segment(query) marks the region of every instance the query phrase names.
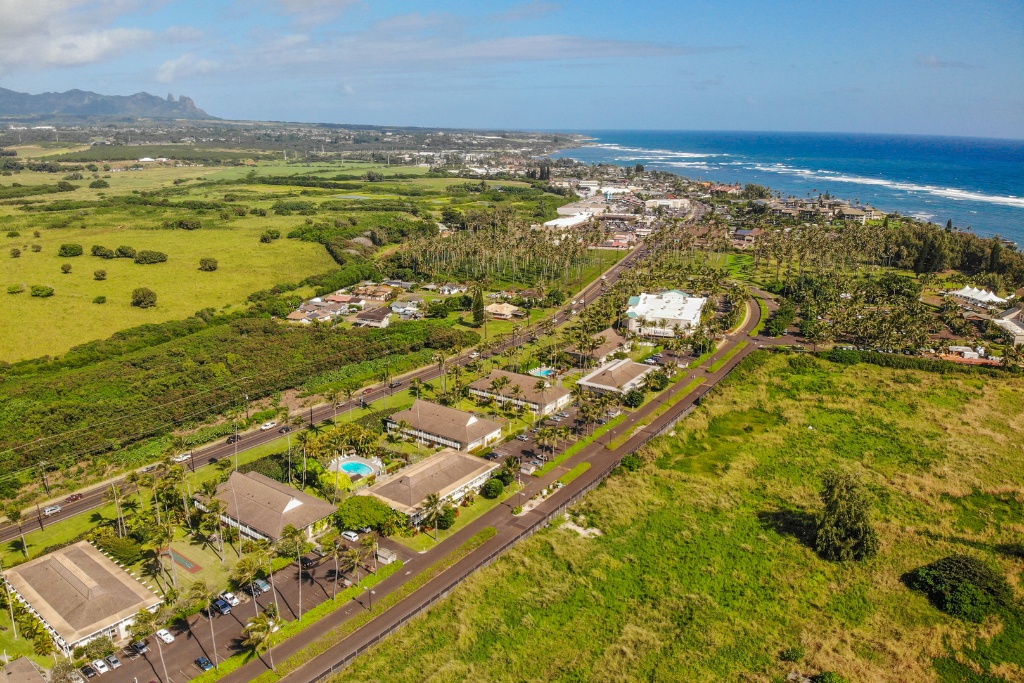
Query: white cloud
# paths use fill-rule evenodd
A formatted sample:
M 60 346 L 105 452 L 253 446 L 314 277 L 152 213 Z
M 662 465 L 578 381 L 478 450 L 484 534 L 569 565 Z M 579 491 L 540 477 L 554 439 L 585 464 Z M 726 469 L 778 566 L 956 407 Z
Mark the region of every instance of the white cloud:
M 156 80 L 161 83 L 171 83 L 189 77 L 206 74 L 214 71 L 220 66 L 216 61 L 199 58 L 193 53 L 186 53 L 177 58 L 166 61 L 157 69 Z

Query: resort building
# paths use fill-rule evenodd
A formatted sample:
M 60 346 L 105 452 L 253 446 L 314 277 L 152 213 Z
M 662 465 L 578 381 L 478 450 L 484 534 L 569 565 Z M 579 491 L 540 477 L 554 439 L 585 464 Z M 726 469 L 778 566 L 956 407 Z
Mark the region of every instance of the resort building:
M 707 299 L 700 297 L 692 297 L 678 290 L 670 290 L 656 294 L 643 293 L 629 298 L 627 311 L 628 327 L 629 331 L 642 336 L 655 337 L 675 337 L 677 332 L 685 334 L 699 325 L 702 311 Z
M 992 322 L 999 327 L 1003 329 L 1014 345 L 1024 344 L 1024 306 L 1017 306 L 1008 310 L 993 318 Z
M 485 312 L 496 319 L 507 320 L 517 317 L 521 317 L 524 313 L 519 307 L 506 303 L 496 303 L 485 306 Z
M 223 503 L 222 521 L 227 524 L 239 529 L 243 535 L 253 539 L 265 539 L 275 542 L 280 539 L 284 528 L 289 525 L 305 532 L 310 538 L 329 524 L 329 518 L 337 509 L 334 505 L 256 472 L 242 473 L 235 470 L 227 480 L 218 486 L 213 498 Z M 204 499 L 196 497 L 196 503 L 201 508 L 207 510 Z
M 413 525 L 419 525 L 424 519 L 423 503 L 429 495 L 436 494 L 444 501 L 457 503 L 470 491 L 478 491 L 491 476 L 492 472 L 500 467 L 499 463 L 487 460 L 451 449 L 445 449 L 399 471 L 395 476 L 360 491 L 359 495 L 372 495 L 393 509 L 408 516 Z
M 386 421 L 388 431 L 399 431 L 420 440 L 464 451 L 468 451 L 491 445 L 501 439 L 501 425 L 468 412 L 462 411 L 417 399 L 410 408 L 391 415 Z
M 3 575 L 15 599 L 19 600 L 42 622 L 59 650 L 68 656 L 78 647 L 100 637 L 110 637 L 115 643 L 129 638 L 129 629 L 140 609 L 155 610 L 163 600 L 87 541 L 81 541 L 5 571 Z
M 582 366 L 588 361 L 595 362 L 600 365 L 606 362 L 610 356 L 619 351 L 628 349 L 631 345 L 622 335 L 612 328 L 608 328 L 593 337 L 598 344 L 594 349 L 588 352 L 583 352 L 575 345 L 568 347 L 565 352 L 573 357 L 575 362 Z
M 509 405 L 522 406 L 540 418 L 558 411 L 570 403 L 572 399 L 570 392 L 560 387 L 552 387 L 542 378 L 494 369 L 489 375 L 470 384 L 468 389 L 471 396 L 494 400 L 503 406 Z M 537 388 L 538 382 L 544 382 L 545 387 L 542 391 Z
M 638 387 L 644 382 L 643 377 L 657 368 L 653 366 L 634 362 L 628 358 L 614 361 L 603 366 L 579 380 L 577 384 L 597 393 L 606 393 L 623 394 L 634 388 Z

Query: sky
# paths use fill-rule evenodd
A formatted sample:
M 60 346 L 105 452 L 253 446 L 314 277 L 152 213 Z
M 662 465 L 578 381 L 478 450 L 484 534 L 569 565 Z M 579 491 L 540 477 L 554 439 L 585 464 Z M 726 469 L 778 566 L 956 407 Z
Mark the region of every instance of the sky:
M 34 93 L 78 88 L 108 94 L 185 94 L 212 115 L 230 119 L 543 130 L 599 130 L 622 129 L 824 131 L 1024 138 L 1024 1 L 956 0 L 778 0 L 697 2 L 686 0 L 583 1 L 307 0 L 0 0 L 0 87 Z

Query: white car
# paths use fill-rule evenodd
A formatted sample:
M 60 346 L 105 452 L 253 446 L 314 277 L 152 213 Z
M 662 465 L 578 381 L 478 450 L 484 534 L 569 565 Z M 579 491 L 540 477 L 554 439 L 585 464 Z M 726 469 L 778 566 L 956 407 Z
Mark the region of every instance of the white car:
M 260 428 L 260 431 L 268 431 L 276 427 L 278 423 L 275 421 L 265 422 Z
M 191 453 L 183 453 L 174 457 L 173 460 L 174 462 L 179 463 L 189 460 L 191 457 Z
M 110 668 L 106 662 L 102 659 L 97 659 L 92 662 L 91 665 L 99 674 L 103 674 L 109 672 Z
M 236 595 L 231 592 L 224 592 L 219 596 L 232 607 L 240 606 L 240 599 Z
M 341 536 L 347 540 L 353 542 L 358 542 L 360 536 L 355 531 L 347 530 L 341 533 Z
M 167 629 L 159 629 L 155 634 L 160 640 L 167 644 L 174 642 L 175 638 Z

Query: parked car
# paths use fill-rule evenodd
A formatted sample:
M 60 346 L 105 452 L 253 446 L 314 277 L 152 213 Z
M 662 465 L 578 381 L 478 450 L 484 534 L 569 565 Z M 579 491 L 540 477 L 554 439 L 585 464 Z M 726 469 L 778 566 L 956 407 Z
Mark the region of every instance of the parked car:
M 315 559 L 307 556 L 300 557 L 300 564 L 302 568 L 306 569 L 310 568 L 315 567 L 317 563 Z
M 148 650 L 148 644 L 144 641 L 138 641 L 130 644 L 130 650 L 140 655 L 145 654 Z
M 160 640 L 166 644 L 172 643 L 175 639 L 174 635 L 170 633 L 167 629 L 159 629 L 155 634 Z
M 220 598 L 216 598 L 212 603 L 212 608 L 222 615 L 230 614 L 231 610 L 231 605 L 227 602 Z
M 44 508 L 43 512 L 44 516 L 48 517 L 57 514 L 61 512 L 62 508 L 60 505 L 51 505 Z
M 292 431 L 292 427 L 288 425 L 286 425 L 281 427 L 278 431 L 279 433 L 283 434 L 288 433 Z
M 358 542 L 360 536 L 355 531 L 347 530 L 341 533 L 342 537 L 351 542 Z
M 219 597 L 230 605 L 230 606 L 235 607 L 240 604 L 240 600 L 234 593 L 230 592 L 223 592 Z
M 71 495 L 66 499 L 65 503 L 71 503 L 83 499 L 83 494 L 77 493 Z
M 90 679 L 97 676 L 97 671 L 93 667 L 89 665 L 84 665 L 81 669 L 82 674 L 88 679 Z
M 258 586 L 262 593 L 266 593 L 271 591 L 271 586 L 266 580 L 258 578 L 254 580 L 254 584 Z
M 226 442 L 228 444 L 233 444 L 242 440 L 242 436 L 240 435 L 236 435 L 232 434 L 234 435 L 229 436 Z
M 104 659 L 97 659 L 92 662 L 91 665 L 99 674 L 109 673 L 110 668 Z
M 263 592 L 261 588 L 254 582 L 247 587 L 247 591 L 254 597 L 260 596 Z
M 516 440 L 525 442 L 529 440 L 527 436 L 523 434 L 520 434 L 515 437 Z
M 204 672 L 208 671 L 214 668 L 213 664 L 206 656 L 201 656 L 195 660 L 195 665 L 199 668 Z
M 260 431 L 268 431 L 276 427 L 278 423 L 275 421 L 269 421 L 260 426 Z
M 113 654 L 106 656 L 105 660 L 108 664 L 112 670 L 116 669 L 121 667 L 121 663 L 117 656 Z

